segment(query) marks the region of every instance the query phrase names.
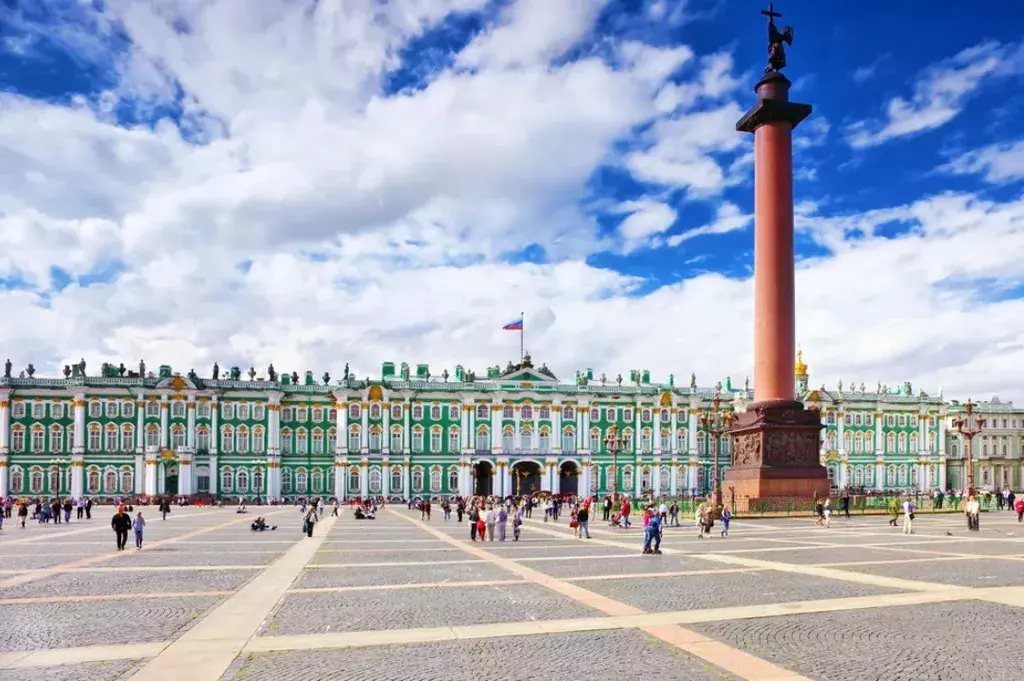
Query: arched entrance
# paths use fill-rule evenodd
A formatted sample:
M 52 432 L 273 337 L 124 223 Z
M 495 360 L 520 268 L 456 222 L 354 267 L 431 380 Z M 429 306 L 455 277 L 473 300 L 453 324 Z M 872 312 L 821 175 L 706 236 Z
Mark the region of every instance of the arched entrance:
M 519 461 L 512 465 L 512 486 L 513 494 L 519 496 L 533 494 L 541 490 L 541 484 L 542 468 L 537 462 L 531 461 Z
M 492 494 L 493 486 L 493 467 L 491 463 L 487 461 L 480 461 L 473 465 L 472 473 L 474 478 L 474 494 L 478 496 L 488 496 Z
M 177 495 L 179 486 L 179 472 L 178 467 L 173 465 L 165 467 L 164 490 L 164 494 L 171 495 Z
M 567 495 L 577 495 L 579 488 L 579 469 L 575 463 L 571 461 L 567 461 L 560 464 L 559 471 L 560 485 L 559 490 L 560 494 Z

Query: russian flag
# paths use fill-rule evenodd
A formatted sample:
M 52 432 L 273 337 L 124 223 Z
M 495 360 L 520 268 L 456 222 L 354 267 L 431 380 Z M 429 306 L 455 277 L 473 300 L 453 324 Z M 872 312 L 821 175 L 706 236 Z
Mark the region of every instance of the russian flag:
M 502 327 L 503 330 L 523 330 L 523 319 L 524 318 L 520 317 L 515 320 L 507 324 Z

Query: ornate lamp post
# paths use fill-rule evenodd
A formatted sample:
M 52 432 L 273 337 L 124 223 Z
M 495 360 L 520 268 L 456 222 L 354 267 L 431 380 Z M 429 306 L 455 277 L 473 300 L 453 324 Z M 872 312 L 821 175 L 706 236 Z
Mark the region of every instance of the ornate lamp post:
M 717 510 L 722 504 L 721 478 L 719 472 L 718 442 L 720 437 L 731 428 L 735 417 L 732 411 L 722 410 L 721 406 L 722 402 L 720 394 L 716 391 L 713 398 L 711 408 L 700 415 L 700 424 L 711 437 L 711 444 L 714 484 L 713 482 L 712 502 L 713 509 Z
M 608 431 L 603 441 L 606 450 L 610 453 L 612 458 L 611 485 L 612 497 L 613 501 L 617 501 L 617 486 L 618 472 L 617 459 L 623 443 L 623 439 L 619 433 L 617 426 L 612 426 Z
M 64 495 L 64 471 L 65 467 L 71 465 L 71 460 L 63 458 L 54 458 L 49 461 L 50 467 L 57 467 L 58 475 L 57 496 L 59 497 Z
M 981 433 L 983 421 L 980 416 L 974 416 L 974 405 L 969 398 L 964 407 L 964 415 L 955 417 L 952 422 L 952 426 L 965 442 L 967 489 L 969 497 L 975 495 L 972 443 L 974 437 Z

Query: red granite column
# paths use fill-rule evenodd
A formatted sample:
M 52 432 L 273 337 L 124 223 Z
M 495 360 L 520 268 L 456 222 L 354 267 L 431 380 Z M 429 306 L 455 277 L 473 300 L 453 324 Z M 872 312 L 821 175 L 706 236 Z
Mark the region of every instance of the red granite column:
M 755 88 L 759 102 L 737 123 L 737 130 L 755 134 L 755 248 L 754 263 L 755 335 L 755 401 L 738 418 L 730 434 L 733 439 L 733 462 L 724 479 L 736 508 L 742 511 L 762 503 L 808 501 L 815 495 L 828 494 L 829 485 L 826 471 L 819 461 L 820 423 L 819 413 L 805 410 L 795 394 L 795 285 L 792 159 L 792 130 L 811 113 L 811 106 L 788 101 L 790 82 L 779 70 L 768 71 Z

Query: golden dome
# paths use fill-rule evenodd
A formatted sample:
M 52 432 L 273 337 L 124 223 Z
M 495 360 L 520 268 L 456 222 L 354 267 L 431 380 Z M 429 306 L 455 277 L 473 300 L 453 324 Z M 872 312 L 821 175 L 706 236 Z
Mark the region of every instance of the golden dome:
M 795 375 L 798 377 L 802 377 L 807 376 L 807 371 L 808 367 L 803 360 L 802 349 L 798 349 L 796 358 L 795 369 Z

